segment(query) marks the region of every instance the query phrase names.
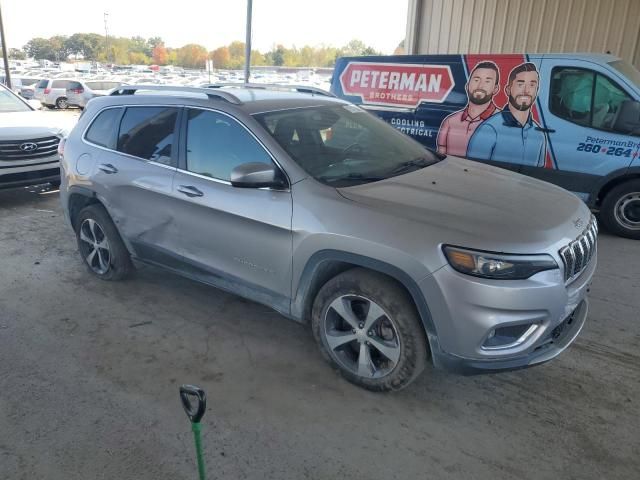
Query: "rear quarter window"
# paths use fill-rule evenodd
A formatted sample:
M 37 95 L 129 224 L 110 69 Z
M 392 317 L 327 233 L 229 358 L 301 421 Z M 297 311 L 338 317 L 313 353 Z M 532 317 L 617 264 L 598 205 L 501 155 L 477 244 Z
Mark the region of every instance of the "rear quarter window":
M 121 108 L 113 108 L 101 111 L 93 121 L 87 132 L 85 137 L 87 141 L 106 148 L 115 149 L 118 124 L 122 110 Z
M 118 136 L 117 151 L 147 160 L 169 165 L 173 164 L 172 156 L 178 109 L 173 107 L 128 107 L 122 119 Z

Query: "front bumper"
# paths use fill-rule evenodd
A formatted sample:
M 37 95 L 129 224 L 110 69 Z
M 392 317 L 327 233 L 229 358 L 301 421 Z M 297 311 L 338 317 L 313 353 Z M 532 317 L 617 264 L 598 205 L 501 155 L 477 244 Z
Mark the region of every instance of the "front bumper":
M 48 157 L 39 160 L 37 164 L 16 165 L 0 169 L 0 190 L 46 183 L 56 183 L 60 181 L 60 166 L 58 154 Z
M 526 280 L 512 281 L 485 280 L 461 274 L 446 266 L 420 283 L 437 333 L 429 338 L 433 362 L 436 367 L 468 374 L 522 368 L 545 362 L 557 356 L 571 344 L 582 329 L 588 313 L 587 295 L 597 262 L 595 254 L 590 263 L 583 273 L 569 285 L 565 285 L 561 270 L 541 272 Z M 488 347 L 492 334 L 505 328 L 527 331 L 518 342 L 506 342 L 498 348 Z

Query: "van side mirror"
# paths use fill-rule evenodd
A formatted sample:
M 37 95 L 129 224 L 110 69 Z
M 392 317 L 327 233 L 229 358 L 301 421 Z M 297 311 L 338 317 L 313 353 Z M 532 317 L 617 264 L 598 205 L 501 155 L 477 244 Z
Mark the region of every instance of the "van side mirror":
M 614 122 L 613 129 L 618 132 L 623 132 L 638 135 L 640 132 L 640 102 L 632 100 L 625 100 L 620 105 Z
M 280 170 L 274 165 L 261 162 L 247 162 L 236 167 L 231 171 L 230 178 L 231 186 L 242 188 L 270 188 L 281 189 L 286 187 L 286 183 Z

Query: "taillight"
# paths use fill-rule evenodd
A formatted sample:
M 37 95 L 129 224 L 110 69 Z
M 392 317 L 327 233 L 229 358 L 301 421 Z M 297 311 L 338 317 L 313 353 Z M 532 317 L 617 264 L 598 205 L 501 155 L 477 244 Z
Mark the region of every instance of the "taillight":
M 58 150 L 57 150 L 60 157 L 63 158 L 64 151 L 64 147 L 66 142 L 66 138 L 62 138 L 59 143 L 58 148 Z
M 51 92 L 51 88 L 46 88 L 45 87 L 44 92 L 45 95 L 50 93 Z
M 70 91 L 75 94 L 80 94 L 84 92 L 84 89 L 82 88 L 79 88 L 75 89 L 71 89 Z

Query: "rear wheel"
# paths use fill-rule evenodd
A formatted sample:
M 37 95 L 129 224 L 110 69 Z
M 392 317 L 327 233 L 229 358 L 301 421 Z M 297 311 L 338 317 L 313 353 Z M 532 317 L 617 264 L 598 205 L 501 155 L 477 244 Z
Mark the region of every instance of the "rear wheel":
M 393 280 L 378 273 L 357 268 L 345 272 L 328 281 L 320 290 L 314 302 L 312 313 L 312 325 L 314 336 L 326 360 L 337 369 L 346 379 L 359 386 L 376 391 L 399 390 L 411 383 L 425 368 L 427 357 L 427 345 L 423 328 L 412 300 L 403 288 Z
M 611 232 L 617 235 L 633 239 L 640 239 L 640 180 L 631 180 L 615 187 L 607 194 L 602 204 L 600 214 L 600 219 L 607 229 Z
M 101 205 L 94 204 L 86 207 L 80 212 L 75 223 L 78 248 L 84 262 L 91 273 L 104 280 L 119 280 L 128 276 L 133 269 L 129 253 L 126 248 L 108 213 Z
M 68 106 L 68 101 L 66 97 L 59 97 L 56 101 L 56 105 L 55 103 L 56 108 L 61 109 L 67 109 L 69 105 Z

